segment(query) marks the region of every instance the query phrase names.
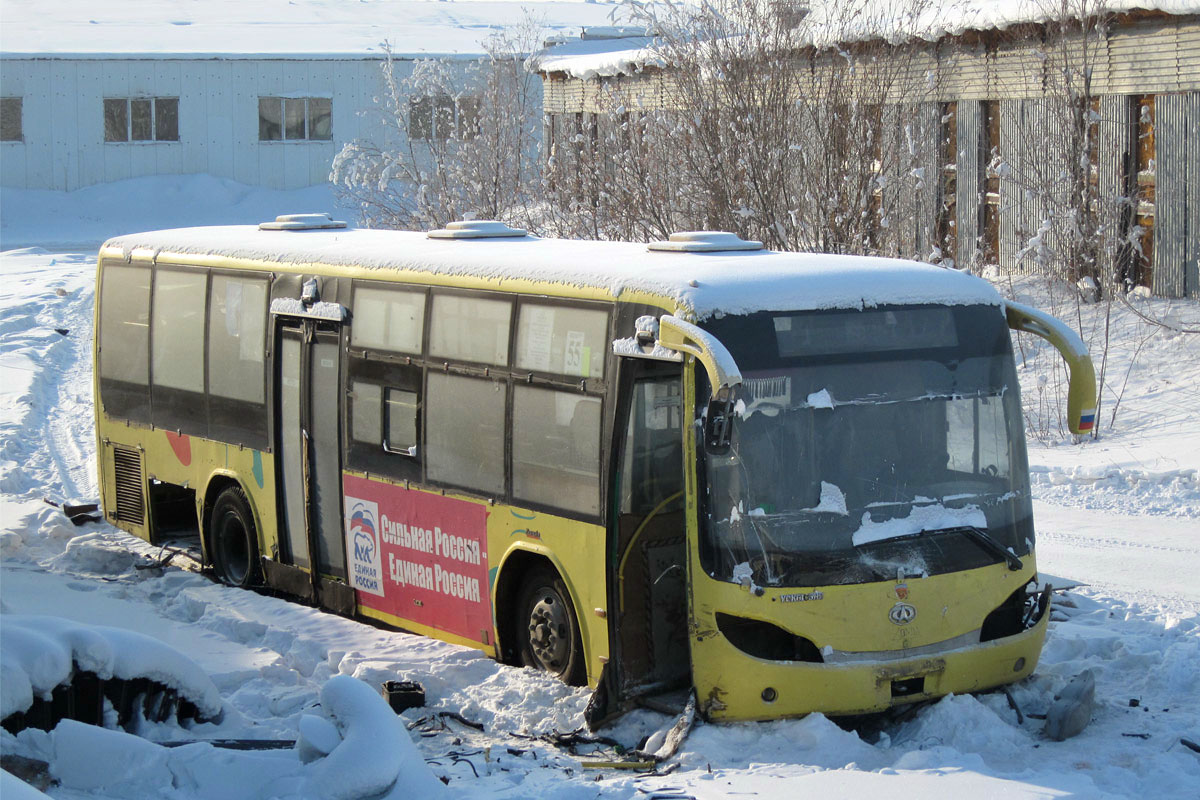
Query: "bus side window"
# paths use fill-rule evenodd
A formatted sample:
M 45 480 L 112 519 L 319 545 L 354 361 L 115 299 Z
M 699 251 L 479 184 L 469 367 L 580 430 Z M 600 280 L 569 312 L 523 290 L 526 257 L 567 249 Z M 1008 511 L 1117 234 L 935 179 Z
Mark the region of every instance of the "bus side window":
M 151 269 L 147 267 L 106 263 L 102 269 L 100 296 L 100 364 L 101 396 L 105 412 L 117 417 L 142 422 L 149 422 L 148 360 Z
M 421 369 L 417 367 L 352 357 L 350 361 L 350 374 L 348 398 L 347 465 L 353 468 L 396 478 L 420 481 L 421 477 L 418 446 L 421 417 L 420 387 Z
M 208 409 L 210 438 L 260 449 L 267 448 L 268 437 L 265 397 L 265 363 L 267 318 L 268 276 L 260 273 L 228 275 L 214 273 L 210 281 L 208 331 Z
M 387 388 L 384 395 L 384 407 L 386 434 L 383 443 L 384 448 L 390 452 L 417 455 L 417 422 L 418 396 L 416 392 Z
M 384 350 L 398 353 L 421 354 L 425 309 L 425 292 L 390 288 L 382 288 L 356 283 L 354 293 L 350 345 L 356 348 L 360 347 Z
M 435 294 L 433 298 L 429 338 L 429 358 L 503 366 L 508 365 L 508 349 L 512 301 L 507 298 L 491 298 L 442 294 Z
M 517 500 L 566 509 L 577 514 L 596 516 L 600 510 L 599 487 L 602 404 L 600 398 L 567 392 L 522 386 L 515 386 L 513 412 L 512 457 L 513 496 Z
M 156 426 L 200 436 L 208 436 L 205 390 L 205 328 L 208 276 L 208 270 L 160 267 L 155 268 L 152 292 L 150 359 L 151 370 L 152 421 Z
M 428 477 L 431 481 L 472 490 L 496 497 L 505 494 L 505 451 L 504 442 L 507 381 L 432 372 L 428 373 L 428 389 L 426 401 L 426 440 L 425 457 Z
M 225 398 L 258 404 L 263 404 L 265 391 L 264 364 L 266 317 L 267 280 L 263 278 L 247 278 L 213 275 L 210 292 L 209 351 L 210 363 L 217 367 L 209 371 L 209 393 Z
M 608 312 L 604 309 L 587 308 L 521 301 L 517 328 L 515 366 L 520 369 L 586 378 L 603 379 L 605 355 L 608 351 Z

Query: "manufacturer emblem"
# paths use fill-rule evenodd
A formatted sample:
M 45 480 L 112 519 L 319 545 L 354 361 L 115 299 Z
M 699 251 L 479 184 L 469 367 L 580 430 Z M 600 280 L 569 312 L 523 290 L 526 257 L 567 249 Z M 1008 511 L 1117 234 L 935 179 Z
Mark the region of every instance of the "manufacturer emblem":
M 888 615 L 890 620 L 895 624 L 900 625 L 905 625 L 911 622 L 916 616 L 917 612 L 914 606 L 902 602 L 894 605 L 890 610 Z
M 897 599 L 902 600 L 906 600 L 908 596 L 908 589 L 907 584 L 902 583 L 895 586 L 894 589 Z

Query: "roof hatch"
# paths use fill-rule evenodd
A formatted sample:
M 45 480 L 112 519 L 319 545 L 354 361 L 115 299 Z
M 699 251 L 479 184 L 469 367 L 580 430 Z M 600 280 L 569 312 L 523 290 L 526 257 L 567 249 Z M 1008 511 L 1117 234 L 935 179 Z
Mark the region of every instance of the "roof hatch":
M 259 224 L 259 229 L 269 231 L 288 230 L 340 229 L 348 227 L 346 222 L 333 220 L 330 214 L 324 213 L 302 214 L 280 215 L 272 222 L 264 222 Z
M 652 251 L 675 252 L 710 252 L 763 250 L 762 242 L 742 239 L 734 233 L 718 231 L 690 231 L 672 233 L 667 241 L 660 241 L 648 243 L 648 249 Z
M 527 235 L 527 231 L 510 227 L 502 222 L 491 220 L 464 220 L 449 223 L 445 228 L 431 231 L 427 233 L 427 238 L 438 239 L 470 239 L 523 237 Z

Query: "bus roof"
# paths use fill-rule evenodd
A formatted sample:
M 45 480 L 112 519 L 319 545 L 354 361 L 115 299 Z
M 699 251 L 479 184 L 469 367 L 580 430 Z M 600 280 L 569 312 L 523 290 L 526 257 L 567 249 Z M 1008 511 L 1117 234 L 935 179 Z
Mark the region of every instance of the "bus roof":
M 288 231 L 267 231 L 251 226 L 185 228 L 125 235 L 107 241 L 101 255 L 176 260 L 200 264 L 310 272 L 331 269 L 355 277 L 397 278 L 419 282 L 424 274 L 440 285 L 460 280 L 471 287 L 653 302 L 685 317 L 702 320 L 716 314 L 868 307 L 893 304 L 1002 305 L 1001 296 L 985 281 L 962 272 L 913 261 L 869 257 L 774 252 L 765 250 L 698 253 L 649 251 L 646 244 L 548 239 L 531 236 L 451 240 L 427 238 L 426 233 L 356 229 Z

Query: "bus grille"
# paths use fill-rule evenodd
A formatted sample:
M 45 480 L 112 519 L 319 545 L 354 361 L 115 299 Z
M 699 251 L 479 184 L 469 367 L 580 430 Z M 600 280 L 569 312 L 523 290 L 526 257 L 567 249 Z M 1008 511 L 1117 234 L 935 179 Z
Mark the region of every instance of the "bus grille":
M 119 521 L 135 525 L 142 525 L 144 521 L 144 491 L 142 477 L 142 461 L 140 451 L 128 448 L 113 446 L 113 468 L 116 491 L 116 501 L 115 518 Z

